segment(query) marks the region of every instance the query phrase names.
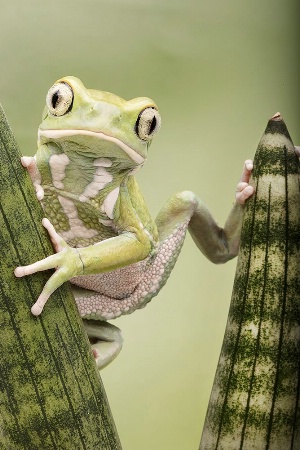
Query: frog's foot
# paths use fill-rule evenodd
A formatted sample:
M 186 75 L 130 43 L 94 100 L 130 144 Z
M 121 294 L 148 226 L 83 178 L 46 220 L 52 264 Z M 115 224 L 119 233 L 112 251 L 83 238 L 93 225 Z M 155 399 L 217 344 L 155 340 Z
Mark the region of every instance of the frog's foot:
M 44 190 L 41 185 L 41 179 L 37 166 L 36 159 L 33 157 L 22 156 L 21 158 L 21 162 L 24 168 L 26 168 L 29 174 L 34 186 L 38 200 L 40 201 L 43 199 L 44 195 Z
M 122 347 L 123 341 L 120 329 L 109 323 L 101 321 L 92 320 L 88 320 L 84 319 L 83 322 L 92 346 L 92 350 L 94 355 L 97 366 L 99 370 L 103 369 L 106 366 L 118 355 Z
M 236 193 L 236 200 L 239 204 L 243 205 L 248 198 L 253 194 L 254 190 L 253 186 L 249 185 L 249 182 L 250 178 L 253 168 L 253 164 L 252 160 L 246 160 L 244 164 L 243 170 L 240 181 L 237 186 Z
M 294 147 L 296 155 L 300 158 L 300 146 L 296 146 Z

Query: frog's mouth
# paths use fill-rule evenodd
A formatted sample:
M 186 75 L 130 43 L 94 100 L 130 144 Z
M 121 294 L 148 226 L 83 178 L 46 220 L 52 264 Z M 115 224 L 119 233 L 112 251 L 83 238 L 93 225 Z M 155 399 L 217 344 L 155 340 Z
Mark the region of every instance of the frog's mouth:
M 145 162 L 145 158 L 138 153 L 122 141 L 114 137 L 107 135 L 102 132 L 97 132 L 86 130 L 81 129 L 77 130 L 56 130 L 54 129 L 44 130 L 38 129 L 38 142 L 43 137 L 47 139 L 57 139 L 65 137 L 76 136 L 80 135 L 83 136 L 87 136 L 94 137 L 114 143 L 120 147 L 136 164 L 141 165 Z

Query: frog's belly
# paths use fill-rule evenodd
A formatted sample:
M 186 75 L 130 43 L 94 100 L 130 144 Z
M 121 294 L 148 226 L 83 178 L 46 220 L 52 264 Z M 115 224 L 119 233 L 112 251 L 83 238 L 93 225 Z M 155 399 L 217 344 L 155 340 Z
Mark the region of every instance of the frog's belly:
M 126 298 L 132 294 L 141 281 L 149 263 L 150 256 L 143 261 L 109 272 L 93 275 L 87 275 L 74 277 L 70 282 L 82 288 L 91 290 L 115 299 L 121 300 Z
M 136 310 L 144 307 L 160 290 L 168 278 L 180 252 L 187 227 L 188 221 L 181 225 L 161 243 L 156 253 L 148 257 L 142 261 L 117 270 L 97 275 L 81 276 L 70 280 L 82 289 L 75 288 L 74 294 L 80 315 L 85 319 L 108 320 L 118 317 L 123 314 L 129 314 Z

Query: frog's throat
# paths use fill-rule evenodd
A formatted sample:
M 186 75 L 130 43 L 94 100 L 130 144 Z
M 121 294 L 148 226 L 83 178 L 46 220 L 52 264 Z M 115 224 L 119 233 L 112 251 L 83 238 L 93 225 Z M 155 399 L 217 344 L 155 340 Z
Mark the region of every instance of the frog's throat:
M 101 139 L 117 144 L 136 164 L 140 165 L 145 162 L 145 158 L 143 157 L 126 144 L 120 140 L 114 137 L 109 136 L 102 132 L 97 132 L 86 130 L 56 130 L 54 129 L 44 130 L 38 129 L 38 140 L 39 142 L 42 136 L 48 139 L 56 139 L 73 136 L 79 135 L 95 137 Z

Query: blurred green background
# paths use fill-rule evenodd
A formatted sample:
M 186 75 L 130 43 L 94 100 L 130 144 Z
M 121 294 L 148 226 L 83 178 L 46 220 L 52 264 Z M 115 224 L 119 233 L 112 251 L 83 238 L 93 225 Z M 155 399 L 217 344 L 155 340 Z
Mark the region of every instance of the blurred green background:
M 70 0 L 64 1 L 13 0 L 0 3 L 0 63 L 0 98 L 24 154 L 34 154 L 36 149 L 36 131 L 39 124 L 47 90 L 55 80 L 65 75 L 76 75 L 89 87 L 113 92 L 127 99 L 139 96 L 151 96 L 159 106 L 162 117 L 162 128 L 151 147 L 147 164 L 139 174 L 138 179 L 153 217 L 173 192 L 188 189 L 195 191 L 209 207 L 218 221 L 223 224 L 233 201 L 235 188 L 245 159 L 253 157 L 258 142 L 270 117 L 279 110 L 285 119 L 295 144 L 300 144 L 299 45 L 298 23 L 300 8 L 298 0 L 211 1 L 175 0 Z M 215 266 L 205 260 L 188 236 L 180 258 L 166 287 L 145 309 L 113 322 L 122 328 L 125 342 L 123 351 L 115 362 L 101 373 L 124 450 L 195 450 L 198 445 L 225 328 L 235 269 L 236 260 L 224 266 Z

